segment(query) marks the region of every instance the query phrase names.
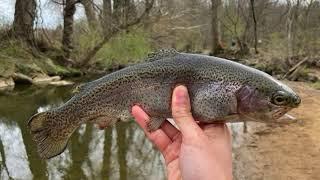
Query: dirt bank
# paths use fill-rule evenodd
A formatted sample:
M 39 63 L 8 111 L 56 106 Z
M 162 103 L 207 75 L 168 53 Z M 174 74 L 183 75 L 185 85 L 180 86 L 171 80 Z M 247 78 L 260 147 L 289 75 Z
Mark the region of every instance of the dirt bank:
M 274 126 L 252 123 L 248 124 L 248 133 L 242 136 L 234 135 L 234 162 L 234 175 L 235 179 L 244 180 L 256 180 L 260 179 L 269 180 L 297 180 L 295 179 L 303 180 L 320 179 L 320 91 L 309 88 L 306 84 L 289 82 L 289 85 L 295 89 L 302 97 L 302 103 L 299 108 L 289 113 L 299 119 L 300 123 L 282 126 Z

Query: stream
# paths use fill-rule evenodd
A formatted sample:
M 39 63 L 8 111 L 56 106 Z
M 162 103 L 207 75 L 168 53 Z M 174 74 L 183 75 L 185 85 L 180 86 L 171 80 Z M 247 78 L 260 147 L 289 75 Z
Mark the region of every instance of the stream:
M 125 123 L 119 122 L 116 126 L 101 130 L 91 124 L 84 124 L 74 133 L 65 152 L 58 156 L 49 160 L 43 160 L 39 158 L 35 145 L 26 126 L 28 119 L 35 113 L 45 111 L 63 104 L 72 96 L 72 90 L 75 85 L 61 87 L 51 86 L 40 87 L 32 86 L 17 86 L 14 91 L 0 92 L 0 179 L 111 179 L 165 179 L 165 171 L 160 153 L 155 150 L 150 142 L 146 139 L 141 129 L 132 121 Z M 320 123 L 320 115 L 316 113 L 304 113 L 308 110 L 320 111 L 320 92 L 312 89 L 306 90 L 303 85 L 293 84 L 300 92 L 307 101 L 303 101 L 302 107 L 294 111 L 293 115 L 301 119 L 304 123 L 282 126 L 273 126 L 256 123 L 248 123 L 249 132 L 244 134 L 242 123 L 229 124 L 233 137 L 233 156 L 234 162 L 233 167 L 234 179 L 320 179 Z M 310 93 L 314 93 L 315 100 L 309 98 Z

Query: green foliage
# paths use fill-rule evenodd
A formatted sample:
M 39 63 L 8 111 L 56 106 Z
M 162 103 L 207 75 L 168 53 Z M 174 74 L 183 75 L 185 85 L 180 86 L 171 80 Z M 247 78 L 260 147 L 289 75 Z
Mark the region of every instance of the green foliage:
M 308 54 L 310 55 L 315 54 L 319 54 L 320 48 L 320 40 L 319 36 L 315 35 L 319 32 L 320 28 L 316 28 L 314 29 L 308 29 L 297 32 L 297 39 L 295 51 L 297 51 L 296 54 Z
M 96 44 L 97 42 L 101 41 L 102 37 L 101 36 L 98 32 L 94 31 L 90 31 L 86 32 L 75 32 L 74 39 L 75 42 L 74 43 L 75 46 L 74 51 L 74 59 L 79 61 L 84 56 L 87 54 L 88 50 L 92 49 Z
M 287 56 L 287 39 L 284 33 L 280 32 L 274 32 L 269 35 L 269 36 L 266 40 L 265 46 L 264 49 L 270 53 L 273 57 L 278 57 L 278 58 L 282 57 L 283 58 Z
M 97 53 L 96 58 L 99 62 L 100 61 L 108 67 L 117 64 L 123 64 L 134 63 L 138 61 L 143 59 L 151 50 L 151 45 L 149 41 L 148 40 L 148 34 L 142 31 L 134 31 L 136 32 L 126 33 L 122 33 L 114 38 L 108 43 Z
M 197 29 L 193 29 L 195 30 L 188 30 L 183 32 L 175 33 L 174 36 L 170 37 L 170 40 L 171 38 L 174 42 L 172 43 L 175 44 L 175 48 L 180 51 L 183 51 L 188 52 L 197 50 L 198 51 L 203 49 L 203 43 L 201 38 L 198 38 L 201 36 L 201 32 Z M 184 38 L 187 37 L 189 38 Z
M 23 44 L 18 41 L 12 40 L 11 40 L 4 42 L 0 43 L 0 54 L 4 56 L 24 58 L 32 58 L 32 55 L 26 49 L 23 45 Z
M 318 80 L 318 81 L 310 85 L 314 88 L 320 90 L 320 80 Z
M 151 50 L 151 44 L 148 40 L 149 35 L 141 30 L 137 30 L 129 33 L 122 33 L 118 35 L 113 38 L 99 50 L 94 59 L 96 63 L 97 62 L 101 63 L 103 66 L 110 67 L 117 64 L 123 64 L 134 63 L 140 60 L 146 56 Z M 99 32 L 89 31 L 85 33 L 79 33 L 79 35 L 75 35 L 75 42 L 76 46 L 74 51 L 75 56 L 74 60 L 78 61 L 86 55 L 90 49 L 92 49 L 97 43 L 101 41 L 102 37 Z
M 308 78 L 310 71 L 310 70 L 308 67 L 307 69 L 305 65 L 301 70 L 300 72 L 299 70 L 299 77 L 306 79 Z

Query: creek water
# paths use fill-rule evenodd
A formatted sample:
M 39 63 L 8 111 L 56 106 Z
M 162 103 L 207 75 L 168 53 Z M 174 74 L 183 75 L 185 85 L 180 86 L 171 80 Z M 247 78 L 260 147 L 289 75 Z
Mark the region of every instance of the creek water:
M 64 153 L 56 157 L 49 160 L 44 160 L 40 159 L 37 153 L 35 145 L 28 130 L 26 125 L 29 118 L 35 113 L 48 110 L 54 107 L 61 105 L 71 97 L 73 86 L 58 87 L 50 86 L 45 87 L 25 86 L 21 86 L 12 91 L 0 93 L 0 179 L 155 179 L 164 179 L 164 171 L 160 154 L 153 149 L 152 145 L 145 137 L 143 133 L 133 121 L 126 123 L 119 123 L 114 127 L 100 130 L 91 124 L 84 124 L 74 133 L 68 147 Z
M 76 85 L 62 87 L 48 86 L 44 87 L 30 86 L 18 86 L 12 91 L 0 92 L 0 180 L 13 179 L 111 179 L 165 179 L 165 171 L 162 158 L 159 152 L 155 150 L 142 131 L 133 121 L 121 123 L 101 131 L 92 124 L 84 124 L 74 133 L 65 152 L 58 156 L 49 160 L 43 160 L 39 158 L 36 147 L 26 126 L 29 118 L 35 113 L 45 111 L 63 104 L 72 96 L 72 91 Z M 229 124 L 233 139 L 233 167 L 234 179 L 319 179 L 320 167 L 320 144 L 319 139 L 320 125 L 319 120 L 320 96 L 319 91 L 305 88 L 305 84 L 292 84 L 302 96 L 303 100 L 302 106 L 291 113 L 306 123 L 283 126 L 269 126 L 264 124 L 248 123 L 248 133 L 243 135 L 243 125 L 239 123 Z

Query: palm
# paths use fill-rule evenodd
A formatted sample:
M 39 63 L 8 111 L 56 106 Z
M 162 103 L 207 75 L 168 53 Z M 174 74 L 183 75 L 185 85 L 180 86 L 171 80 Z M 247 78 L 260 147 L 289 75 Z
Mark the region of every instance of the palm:
M 228 129 L 224 128 L 226 126 L 215 125 L 211 124 L 207 125 L 200 125 L 202 131 L 195 137 L 182 136 L 181 132 L 168 122 L 167 121 L 162 124 L 161 128 L 151 133 L 146 130 L 146 124 L 149 120 L 148 116 L 143 110 L 136 106 L 132 108 L 132 113 L 136 119 L 138 123 L 143 129 L 148 137 L 160 151 L 165 159 L 168 179 L 181 179 L 181 174 L 192 174 L 195 170 L 194 165 L 198 163 L 202 166 L 204 163 L 208 162 L 207 167 L 212 167 L 211 163 L 207 161 L 208 157 L 212 156 L 212 154 L 221 154 L 219 151 L 221 144 L 227 150 L 230 146 L 230 141 L 227 140 L 230 139 L 230 135 Z M 217 159 L 217 161 L 224 161 L 229 162 L 229 159 Z M 215 146 L 211 148 L 210 146 Z
M 150 119 L 148 116 L 140 107 L 136 106 L 132 107 L 132 114 L 135 118 L 137 122 L 142 128 L 148 138 L 149 138 L 162 154 L 165 159 L 168 179 L 200 179 L 204 180 L 209 179 L 232 179 L 231 139 L 229 131 L 225 124 L 220 124 L 216 125 L 212 124 L 206 125 L 200 125 L 196 123 L 192 116 L 189 96 L 188 95 L 187 88 L 183 86 L 178 86 L 173 90 L 172 101 L 172 115 L 176 124 L 180 130 L 179 130 L 166 121 L 161 126 L 161 128 L 153 132 L 148 132 L 146 127 Z

